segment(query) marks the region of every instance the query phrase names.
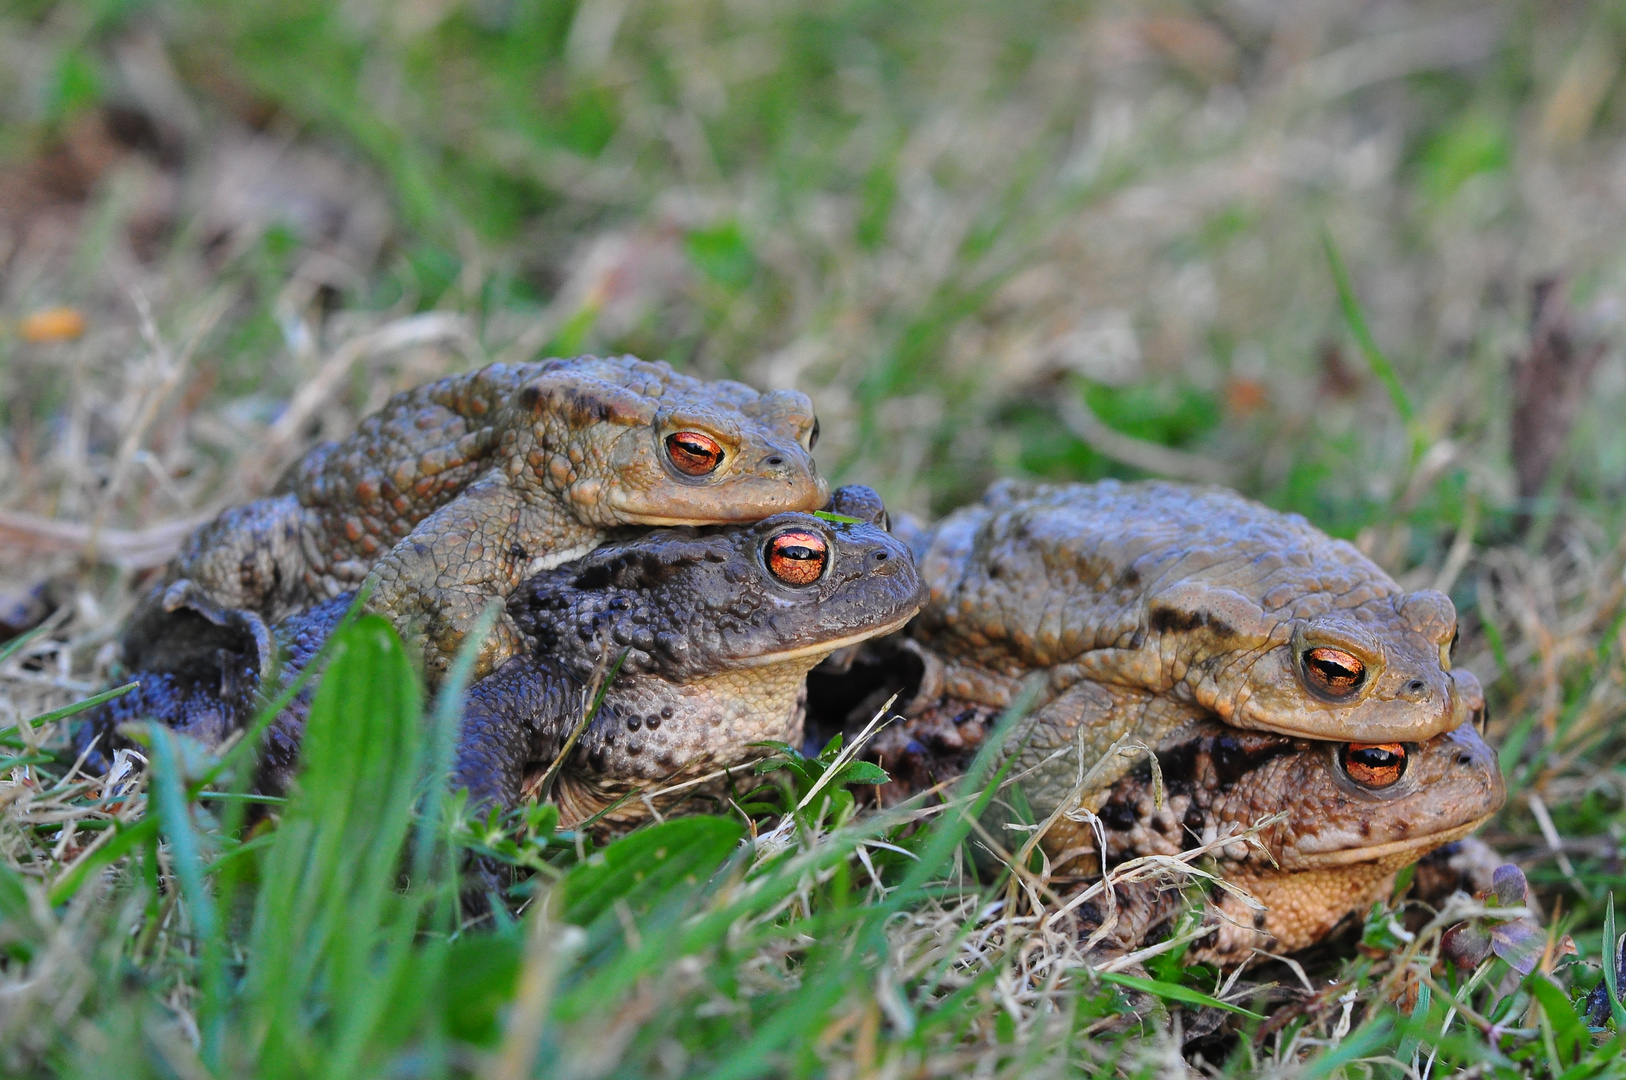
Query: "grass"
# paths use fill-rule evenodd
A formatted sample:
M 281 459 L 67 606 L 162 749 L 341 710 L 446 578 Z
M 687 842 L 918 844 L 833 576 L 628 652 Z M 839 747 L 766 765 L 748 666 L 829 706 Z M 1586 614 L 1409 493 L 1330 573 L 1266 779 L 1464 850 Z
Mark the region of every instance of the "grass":
M 1612 5 L 1289 6 L 695 2 L 198 3 L 17 0 L 0 15 L 0 622 L 36 588 L 56 614 L 0 661 L 0 1072 L 9 1075 L 897 1075 L 1160 1074 L 1186 1062 L 1233 1075 L 1609 1074 L 1622 1048 L 1611 1007 L 1584 1021 L 1577 1007 L 1600 980 L 1626 826 L 1622 507 L 1626 205 L 1619 197 L 1626 24 Z M 191 520 L 259 491 L 312 440 L 340 434 L 394 390 L 481 360 L 618 349 L 815 396 L 822 420 L 821 463 L 838 479 L 873 483 L 894 509 L 930 515 L 974 497 L 993 477 L 1216 476 L 1353 541 L 1408 585 L 1449 591 L 1464 619 L 1459 661 L 1485 681 L 1511 800 L 1487 839 L 1524 868 L 1554 943 L 1569 933 L 1579 958 L 1552 953 L 1522 978 L 1494 951 L 1468 972 L 1431 962 L 1452 922 L 1517 925 L 1475 909 L 1372 915 L 1333 945 L 1235 982 L 1164 952 L 1136 972 L 1091 973 L 1039 884 L 974 881 L 965 869 L 966 816 L 916 809 L 890 818 L 849 809 L 850 759 L 785 757 L 741 810 L 674 819 L 600 847 L 539 808 L 505 821 L 471 820 L 443 791 L 445 714 L 414 700 L 394 644 L 373 625 L 350 629 L 313 717 L 333 734 L 286 806 L 239 799 L 247 771 L 161 734 L 104 783 L 75 775 L 63 711 L 109 685 L 110 642 L 138 587 Z M 1609 346 L 1575 405 L 1544 487 L 1519 490 L 1511 429 L 1516 363 L 1530 363 L 1530 285 L 1555 272 L 1566 279 L 1575 341 Z M 464 846 L 535 870 L 535 897 L 515 921 L 457 925 L 450 867 Z M 27 317 L 66 304 L 86 317 L 83 337 L 37 341 Z

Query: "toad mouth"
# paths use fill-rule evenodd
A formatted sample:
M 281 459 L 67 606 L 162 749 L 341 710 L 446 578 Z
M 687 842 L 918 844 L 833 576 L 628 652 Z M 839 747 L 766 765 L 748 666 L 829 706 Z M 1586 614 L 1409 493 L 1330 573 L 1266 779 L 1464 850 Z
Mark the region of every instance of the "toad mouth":
M 1431 849 L 1462 838 L 1472 833 L 1494 816 L 1494 810 L 1470 822 L 1444 830 L 1396 841 L 1320 854 L 1297 860 L 1291 866 L 1283 865 L 1283 871 L 1290 872 L 1348 866 L 1378 861 L 1420 849 Z
M 914 618 L 916 612 L 911 612 L 894 621 L 877 627 L 871 627 L 845 637 L 823 641 L 788 651 L 771 653 L 738 661 L 738 666 L 746 668 L 764 667 L 813 656 L 822 656 L 850 645 L 895 632 Z

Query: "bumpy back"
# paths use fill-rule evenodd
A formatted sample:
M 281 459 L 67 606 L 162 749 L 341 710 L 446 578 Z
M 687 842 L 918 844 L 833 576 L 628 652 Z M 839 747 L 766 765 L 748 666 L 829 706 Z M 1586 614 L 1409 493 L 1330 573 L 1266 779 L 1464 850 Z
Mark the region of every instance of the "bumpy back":
M 957 511 L 937 525 L 920 567 L 931 591 L 917 631 L 944 654 L 961 656 L 1008 673 L 1066 663 L 1091 650 L 1140 647 L 1148 631 L 1226 633 L 1210 606 L 1192 602 L 1199 588 L 1226 590 L 1251 600 L 1275 626 L 1401 594 L 1398 584 L 1350 544 L 1329 538 L 1298 515 L 1279 513 L 1224 489 L 1106 481 L 1090 485 L 995 485 L 980 503 Z
M 500 442 L 495 420 L 505 399 L 542 371 L 542 364 L 494 365 L 408 389 L 392 397 L 382 408 L 362 420 L 355 432 L 341 442 L 319 446 L 293 467 L 280 486 L 294 493 L 301 505 L 316 511 L 334 535 L 343 536 L 347 524 L 354 523 L 352 534 L 368 538 L 359 545 L 373 555 L 464 489 L 488 467 L 487 460 Z
M 951 693 L 1047 668 L 1055 690 L 1082 679 L 1174 695 L 1232 724 L 1312 738 L 1419 741 L 1456 728 L 1484 703 L 1474 676 L 1449 669 L 1457 616 L 1449 598 L 1431 589 L 1408 593 L 1348 543 L 1331 539 L 1296 515 L 1278 513 L 1228 491 L 1160 483 L 1094 485 L 996 486 L 979 505 L 956 512 L 933 529 L 921 568 L 931 594 L 913 634 L 949 665 Z
M 353 557 L 369 563 L 493 467 L 507 467 L 521 487 L 566 486 L 582 472 L 594 492 L 604 490 L 614 470 L 631 468 L 613 455 L 614 428 L 652 424 L 662 413 L 694 409 L 729 427 L 784 436 L 787 456 L 804 457 L 795 440 L 814 421 L 807 396 L 789 391 L 762 393 L 737 382 L 700 380 L 674 371 L 668 364 L 629 357 L 581 357 L 517 364 L 494 364 L 398 393 L 343 441 L 318 447 L 292 469 L 282 484 L 312 516 L 320 537 L 306 543 L 316 564 Z M 620 523 L 606 507 L 582 507 L 584 519 L 607 525 Z M 540 430 L 550 446 L 534 446 Z M 679 521 L 693 516 L 674 511 Z M 522 465 L 539 474 L 528 477 Z

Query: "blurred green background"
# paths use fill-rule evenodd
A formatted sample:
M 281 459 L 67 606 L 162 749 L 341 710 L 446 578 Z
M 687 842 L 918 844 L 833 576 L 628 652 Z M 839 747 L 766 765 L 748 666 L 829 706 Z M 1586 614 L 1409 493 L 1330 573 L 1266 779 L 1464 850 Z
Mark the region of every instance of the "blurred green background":
M 477 357 L 626 350 L 701 373 L 806 388 L 820 404 L 828 470 L 875 485 L 899 508 L 940 513 L 1003 473 L 1082 479 L 1156 471 L 1230 481 L 1350 537 L 1401 508 L 1447 531 L 1408 537 L 1385 560 L 1397 569 L 1441 557 L 1467 501 L 1510 512 L 1522 495 L 1595 500 L 1617 492 L 1626 450 L 1619 424 L 1626 370 L 1611 350 L 1547 485 L 1520 493 L 1511 462 L 1509 370 L 1524 341 L 1534 281 L 1565 277 L 1583 335 L 1605 341 L 1622 316 L 1626 210 L 1619 61 L 1626 18 L 1615 5 L 1388 3 L 831 3 L 488 0 L 336 3 L 12 2 L 0 24 L 0 154 L 7 163 L 0 318 L 67 301 L 92 311 L 91 330 L 135 332 L 132 288 L 147 296 L 163 331 L 186 340 L 206 291 L 224 306 L 195 347 L 215 401 L 263 419 L 343 337 L 369 320 L 434 309 L 466 316 Z M 1330 238 L 1406 402 L 1397 404 L 1341 312 L 1326 248 Z M 31 351 L 9 338 L 0 349 L 11 413 L 49 391 L 30 386 Z

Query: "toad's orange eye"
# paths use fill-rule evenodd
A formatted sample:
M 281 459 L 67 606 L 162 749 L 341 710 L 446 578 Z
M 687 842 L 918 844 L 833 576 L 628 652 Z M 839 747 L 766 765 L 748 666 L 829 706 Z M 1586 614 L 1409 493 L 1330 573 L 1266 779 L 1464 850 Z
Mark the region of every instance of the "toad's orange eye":
M 1307 650 L 1303 657 L 1305 675 L 1312 688 L 1324 695 L 1335 699 L 1347 697 L 1358 691 L 1365 678 L 1365 664 L 1353 655 L 1340 649 L 1329 647 L 1319 647 Z
M 823 537 L 811 532 L 797 531 L 782 533 L 772 538 L 768 544 L 766 560 L 770 572 L 782 582 L 796 586 L 804 586 L 815 582 L 822 574 L 827 558 L 827 544 Z
M 1397 782 L 1404 773 L 1407 761 L 1407 753 L 1403 744 L 1377 744 L 1349 743 L 1344 749 L 1342 757 L 1345 770 L 1352 780 L 1364 787 L 1375 789 L 1387 788 Z
M 665 441 L 670 460 L 679 471 L 691 476 L 704 476 L 716 470 L 724 459 L 724 452 L 717 442 L 704 434 L 692 431 L 681 431 L 669 435 Z

